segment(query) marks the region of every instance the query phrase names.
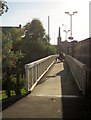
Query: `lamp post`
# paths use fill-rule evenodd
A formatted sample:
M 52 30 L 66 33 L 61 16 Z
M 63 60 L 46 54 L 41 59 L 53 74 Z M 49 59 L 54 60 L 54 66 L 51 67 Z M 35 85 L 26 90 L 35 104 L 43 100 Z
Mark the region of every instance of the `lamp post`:
M 68 12 L 65 12 L 66 15 L 67 13 L 70 17 L 70 35 L 69 39 L 72 40 L 73 39 L 72 34 L 72 17 L 75 13 L 79 13 L 76 11 L 75 10 L 72 14 Z
M 48 16 L 48 41 L 50 44 L 50 16 Z
M 65 26 L 65 30 L 63 30 L 65 33 L 65 40 L 67 40 L 67 35 L 70 30 L 67 30 L 67 29 L 66 25 L 62 24 L 62 26 Z

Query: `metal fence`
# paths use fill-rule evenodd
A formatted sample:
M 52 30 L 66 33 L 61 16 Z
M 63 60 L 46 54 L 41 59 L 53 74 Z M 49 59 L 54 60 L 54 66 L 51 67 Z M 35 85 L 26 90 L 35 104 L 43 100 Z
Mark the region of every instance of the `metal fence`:
M 27 92 L 32 91 L 35 86 L 36 86 L 39 81 L 49 69 L 53 64 L 55 61 L 58 55 L 53 55 L 46 57 L 42 59 L 36 61 L 25 65 L 26 80 L 26 90 Z
M 86 65 L 80 62 L 74 58 L 68 55 L 66 55 L 65 58 L 67 62 L 74 77 L 79 88 L 82 92 L 83 95 L 87 94 L 86 93 Z

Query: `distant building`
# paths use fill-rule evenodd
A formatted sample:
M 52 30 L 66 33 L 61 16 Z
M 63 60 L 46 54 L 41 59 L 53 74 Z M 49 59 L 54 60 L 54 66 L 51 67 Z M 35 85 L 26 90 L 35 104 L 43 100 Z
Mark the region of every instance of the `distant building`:
M 78 42 L 75 40 L 71 42 L 66 41 L 68 40 L 62 41 L 61 42 L 62 37 L 61 39 L 60 26 L 59 28 L 57 42 L 57 48 L 58 54 L 62 52 L 66 54 L 69 54 L 73 56 L 74 52 L 74 48 L 77 44 Z

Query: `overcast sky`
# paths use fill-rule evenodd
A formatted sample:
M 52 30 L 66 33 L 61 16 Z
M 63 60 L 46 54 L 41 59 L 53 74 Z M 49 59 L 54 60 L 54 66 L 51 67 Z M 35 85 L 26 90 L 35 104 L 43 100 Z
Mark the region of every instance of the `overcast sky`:
M 67 30 L 71 29 L 70 28 L 70 16 L 64 13 L 66 12 L 66 11 L 71 13 L 75 11 L 78 11 L 78 13 L 74 14 L 72 18 L 73 26 L 73 30 L 72 31 L 74 39 L 79 41 L 82 40 L 83 40 L 89 37 L 89 1 L 91 0 L 43 0 L 45 1 L 41 0 L 7 0 L 9 9 L 7 13 L 3 13 L 5 14 L 0 18 L 0 26 L 17 26 L 20 24 L 23 26 L 27 23 L 32 21 L 33 18 L 37 18 L 41 20 L 46 31 L 47 34 L 48 32 L 48 16 L 50 16 L 50 35 L 51 41 L 49 41 L 53 44 L 55 44 L 57 43 L 58 31 L 59 27 L 61 27 L 61 34 L 63 42 L 65 39 L 65 32 L 62 31 L 66 28 L 65 27 L 61 25 L 64 24 L 67 26 Z M 70 34 L 71 33 L 68 33 L 68 37 Z

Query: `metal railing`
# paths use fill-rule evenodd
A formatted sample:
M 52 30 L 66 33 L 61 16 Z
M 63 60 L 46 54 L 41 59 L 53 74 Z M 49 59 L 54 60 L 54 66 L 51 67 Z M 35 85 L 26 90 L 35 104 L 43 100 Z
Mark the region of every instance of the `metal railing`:
M 71 55 L 66 55 L 65 58 L 67 62 L 74 77 L 79 88 L 82 92 L 83 95 L 87 94 L 86 93 L 86 65 L 82 63 L 76 59 L 70 56 Z
M 55 61 L 58 55 L 53 55 L 46 57 L 42 59 L 36 61 L 25 65 L 25 69 L 26 79 L 26 91 L 28 94 L 29 90 L 31 92 L 40 80 L 49 69 L 53 64 Z

